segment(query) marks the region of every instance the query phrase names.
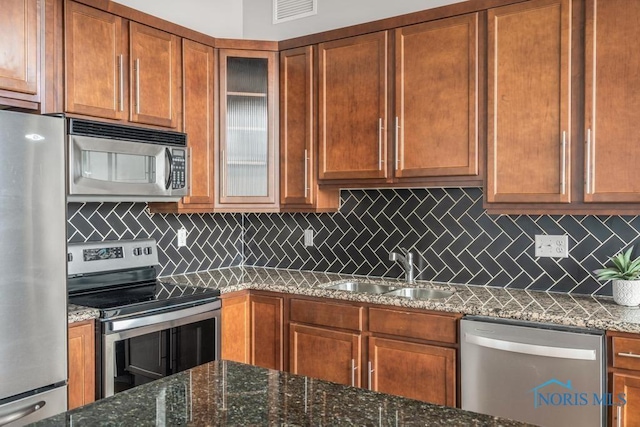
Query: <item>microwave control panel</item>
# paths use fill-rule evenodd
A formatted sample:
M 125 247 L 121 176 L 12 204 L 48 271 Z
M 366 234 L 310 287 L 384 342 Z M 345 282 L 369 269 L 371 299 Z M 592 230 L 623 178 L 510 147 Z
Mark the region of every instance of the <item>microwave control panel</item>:
M 186 184 L 186 151 L 181 149 L 172 149 L 172 175 L 171 179 L 172 183 L 172 189 L 178 189 L 185 188 Z

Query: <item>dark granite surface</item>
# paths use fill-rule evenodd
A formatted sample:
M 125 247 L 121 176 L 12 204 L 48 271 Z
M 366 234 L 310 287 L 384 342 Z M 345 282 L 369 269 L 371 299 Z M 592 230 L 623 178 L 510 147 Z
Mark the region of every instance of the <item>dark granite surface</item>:
M 75 410 L 38 422 L 33 426 L 178 426 L 182 425 L 205 426 L 401 426 L 526 426 L 526 424 L 365 390 L 233 362 L 222 361 L 207 364 L 133 389 Z
M 364 302 L 401 307 L 407 307 L 492 317 L 624 332 L 640 333 L 640 307 L 620 307 L 609 297 L 597 297 L 493 287 L 450 284 L 418 281 L 412 286 L 454 290 L 454 295 L 444 299 L 424 301 L 381 295 L 374 295 L 326 289 L 332 283 L 353 280 L 387 284 L 397 288 L 407 286 L 404 281 L 328 273 L 255 267 L 234 267 L 191 274 L 162 277 L 162 281 L 201 287 L 219 288 L 222 293 L 251 289 Z M 70 306 L 69 322 L 78 321 L 97 317 L 97 310 L 75 307 L 73 313 Z

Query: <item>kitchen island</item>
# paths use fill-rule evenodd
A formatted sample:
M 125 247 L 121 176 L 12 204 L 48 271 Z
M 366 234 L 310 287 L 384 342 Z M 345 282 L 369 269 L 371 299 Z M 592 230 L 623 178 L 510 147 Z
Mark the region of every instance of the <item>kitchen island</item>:
M 191 425 L 202 426 L 291 425 L 328 425 L 335 426 L 348 425 L 361 426 L 368 425 L 393 426 L 412 425 L 447 426 L 526 426 L 527 424 L 370 391 L 291 374 L 228 361 L 220 361 L 206 364 L 135 388 L 77 409 L 38 422 L 33 426 L 168 426 Z

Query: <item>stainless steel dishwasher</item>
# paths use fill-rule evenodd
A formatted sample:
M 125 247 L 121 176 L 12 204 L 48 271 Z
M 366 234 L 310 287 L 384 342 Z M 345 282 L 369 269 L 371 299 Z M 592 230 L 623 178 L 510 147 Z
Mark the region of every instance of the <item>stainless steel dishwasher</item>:
M 485 317 L 466 317 L 460 322 L 461 356 L 461 409 L 508 418 L 543 426 L 601 426 L 605 424 L 606 406 L 612 404 L 612 397 L 606 394 L 605 380 L 604 333 L 600 331 L 550 326 L 531 322 L 503 321 Z

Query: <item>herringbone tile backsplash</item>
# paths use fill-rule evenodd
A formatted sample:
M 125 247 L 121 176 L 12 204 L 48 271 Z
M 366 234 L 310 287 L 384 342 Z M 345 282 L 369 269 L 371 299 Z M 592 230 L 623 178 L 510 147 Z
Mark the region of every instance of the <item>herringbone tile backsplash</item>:
M 347 273 L 398 278 L 403 274 L 399 264 L 388 260 L 389 252 L 403 246 L 415 253 L 418 277 L 425 280 L 586 294 L 611 294 L 611 284 L 604 285 L 593 278 L 591 271 L 601 266 L 613 254 L 637 240 L 640 235 L 640 216 L 526 216 L 488 215 L 482 207 L 482 190 L 476 189 L 452 189 L 375 190 L 343 190 L 341 211 L 333 214 L 149 214 L 144 203 L 69 203 L 68 208 L 68 238 L 70 242 L 154 237 L 158 242 L 162 276 L 240 265 L 273 267 Z M 534 234 L 567 234 L 569 238 L 569 258 L 534 258 Z M 176 232 L 183 225 L 188 231 L 188 247 L 177 249 Z M 314 247 L 303 246 L 304 229 L 314 229 Z

